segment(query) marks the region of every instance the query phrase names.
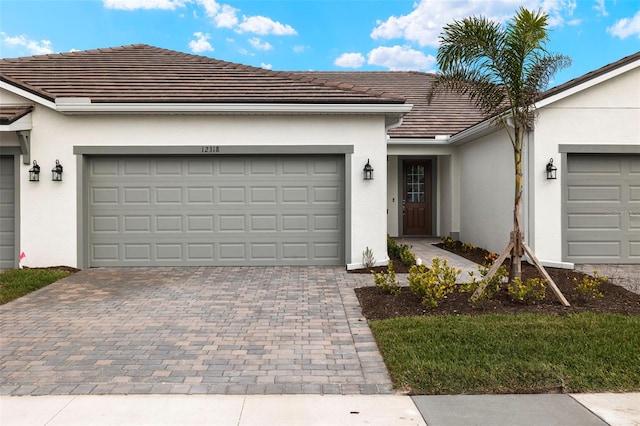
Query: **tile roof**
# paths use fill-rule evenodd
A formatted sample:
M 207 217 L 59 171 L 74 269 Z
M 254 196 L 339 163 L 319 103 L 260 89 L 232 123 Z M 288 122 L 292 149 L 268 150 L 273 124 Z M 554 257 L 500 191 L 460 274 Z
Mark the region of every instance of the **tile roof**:
M 24 116 L 29 113 L 33 110 L 33 106 L 29 105 L 0 105 L 0 125 L 8 125 L 13 123 Z
M 349 84 L 320 82 L 306 76 L 294 76 L 289 73 L 282 73 L 154 47 L 142 44 L 136 44 L 123 47 L 83 51 L 0 60 L 0 80 L 33 93 L 50 101 L 64 97 L 89 98 L 94 102 L 234 103 L 377 104 L 403 104 L 405 99 L 383 91 Z
M 626 65 L 640 60 L 640 51 L 595 70 L 573 79 L 565 83 L 552 88 L 542 93 L 538 99 L 541 100 L 555 95 L 596 78 Z
M 435 96 L 429 104 L 427 97 L 436 76 L 435 74 L 408 71 L 406 72 L 306 72 L 293 74 L 307 75 L 317 78 L 356 84 L 380 90 L 392 92 L 406 99 L 408 103 L 413 104 L 413 108 L 403 119 L 402 125 L 389 131 L 389 135 L 393 138 L 433 138 L 439 135 L 453 135 L 481 121 L 486 118 L 467 98 L 453 92 L 442 93 Z

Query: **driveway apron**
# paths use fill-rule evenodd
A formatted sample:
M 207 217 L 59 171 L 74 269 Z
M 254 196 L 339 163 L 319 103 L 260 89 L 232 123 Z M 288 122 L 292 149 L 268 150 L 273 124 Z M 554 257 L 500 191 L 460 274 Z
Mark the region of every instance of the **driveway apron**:
M 390 380 L 369 328 L 361 313 L 353 288 L 371 284 L 369 275 L 349 274 L 341 267 L 194 267 L 190 268 L 109 268 L 84 270 L 47 287 L 1 307 L 0 354 L 1 394 L 8 395 L 128 394 L 370 394 L 392 393 Z

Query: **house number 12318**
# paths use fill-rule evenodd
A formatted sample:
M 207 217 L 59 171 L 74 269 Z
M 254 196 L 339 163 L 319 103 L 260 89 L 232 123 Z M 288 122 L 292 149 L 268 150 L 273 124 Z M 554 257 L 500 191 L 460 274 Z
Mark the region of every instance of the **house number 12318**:
M 219 153 L 220 151 L 220 146 L 202 146 L 202 153 Z

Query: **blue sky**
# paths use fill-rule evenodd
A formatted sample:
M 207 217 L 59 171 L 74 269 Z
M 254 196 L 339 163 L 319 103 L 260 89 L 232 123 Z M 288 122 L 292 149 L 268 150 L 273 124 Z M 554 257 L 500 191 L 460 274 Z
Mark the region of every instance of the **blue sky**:
M 0 0 L 0 56 L 4 58 L 118 46 L 140 43 L 276 70 L 415 70 L 431 72 L 436 70 L 435 59 L 439 36 L 443 25 L 467 16 L 484 16 L 502 22 L 512 17 L 519 6 L 545 10 L 550 16 L 550 50 L 569 56 L 573 62 L 572 66 L 556 75 L 553 84 L 560 84 L 640 50 L 640 0 L 305 0 Z

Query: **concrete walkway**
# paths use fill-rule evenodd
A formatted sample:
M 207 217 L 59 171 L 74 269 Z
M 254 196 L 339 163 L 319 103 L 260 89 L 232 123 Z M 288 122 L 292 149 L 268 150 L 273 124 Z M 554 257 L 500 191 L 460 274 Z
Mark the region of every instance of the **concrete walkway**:
M 456 282 L 461 283 L 471 281 L 470 272 L 473 272 L 478 278 L 479 274 L 477 264 L 453 253 L 439 248 L 434 245 L 441 241 L 436 238 L 400 238 L 396 240 L 402 244 L 406 244 L 410 246 L 412 251 L 426 266 L 430 266 L 433 258 L 446 259 L 449 266 L 453 267 L 462 271 Z
M 328 425 L 466 426 L 471 425 L 502 426 L 632 426 L 640 424 L 640 394 L 521 395 L 465 395 L 443 396 L 349 395 L 144 395 L 0 397 L 0 423 L 4 426 L 36 426 L 167 425 L 176 426 L 199 425 L 246 426 L 250 425 L 273 426 Z

